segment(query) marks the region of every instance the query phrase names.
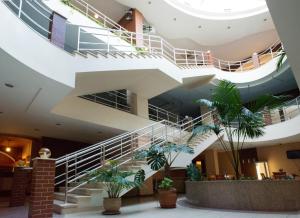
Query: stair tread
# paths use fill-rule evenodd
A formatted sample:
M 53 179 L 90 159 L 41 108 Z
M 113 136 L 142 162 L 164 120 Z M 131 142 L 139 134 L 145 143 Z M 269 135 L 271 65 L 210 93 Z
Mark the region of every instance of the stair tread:
M 88 195 L 82 195 L 70 193 L 68 193 L 68 197 L 83 198 L 90 198 L 90 196 Z M 56 195 L 63 196 L 66 194 L 63 192 L 55 192 L 54 194 Z
M 64 208 L 75 208 L 79 205 L 75 203 L 68 203 L 70 202 L 65 203 L 64 201 L 56 200 L 54 200 L 53 203 L 54 205 Z

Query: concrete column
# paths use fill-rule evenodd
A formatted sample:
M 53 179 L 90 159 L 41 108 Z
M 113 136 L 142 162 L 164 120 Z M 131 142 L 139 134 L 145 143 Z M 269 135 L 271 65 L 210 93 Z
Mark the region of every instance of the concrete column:
M 131 93 L 131 98 L 130 96 L 131 102 L 131 112 L 136 115 L 144 118 L 149 119 L 148 103 L 148 99 L 144 98 L 141 97 L 134 93 Z
M 207 59 L 207 64 L 209 65 L 213 65 L 213 59 L 211 51 L 207 51 L 206 53 Z
M 218 151 L 214 149 L 210 149 L 210 150 L 205 151 L 205 163 L 206 165 L 207 175 L 219 175 L 219 166 L 218 155 Z
M 28 218 L 52 218 L 53 210 L 54 191 L 55 169 L 55 159 L 47 159 L 35 158 L 33 161 L 32 182 L 31 187 L 31 195 L 29 207 Z
M 22 167 L 16 167 L 14 170 L 14 172 L 12 188 L 10 199 L 10 207 L 23 206 L 24 206 L 26 199 L 26 193 L 27 187 L 29 184 L 31 173 L 32 168 Z
M 252 59 L 254 68 L 258 68 L 260 66 L 258 54 L 257 53 L 253 53 L 252 55 Z

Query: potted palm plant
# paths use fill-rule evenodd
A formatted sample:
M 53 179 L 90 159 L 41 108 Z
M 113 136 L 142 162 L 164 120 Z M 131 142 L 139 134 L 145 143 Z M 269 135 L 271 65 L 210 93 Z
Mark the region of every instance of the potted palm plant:
M 193 148 L 192 148 L 187 145 L 181 145 L 169 143 L 162 144 L 158 144 L 152 145 L 149 149 L 145 149 L 137 151 L 135 155 L 135 159 L 141 160 L 146 159 L 148 164 L 152 170 L 158 171 L 159 170 L 164 169 L 164 175 L 165 177 L 159 186 L 159 191 L 158 189 L 159 196 L 159 200 L 161 208 L 175 208 L 176 206 L 177 197 L 176 190 L 173 186 L 173 182 L 170 177 L 171 171 L 171 167 L 177 157 L 180 153 L 184 153 L 193 154 L 194 152 Z
M 216 111 L 216 118 L 214 124 L 205 124 L 195 128 L 189 140 L 190 140 L 198 134 L 202 134 L 208 131 L 213 131 L 216 135 L 220 144 L 226 153 L 234 170 L 236 179 L 240 179 L 240 162 L 239 151 L 243 149 L 246 137 L 252 139 L 263 135 L 265 131 L 263 131 L 265 124 L 262 111 L 267 108 L 269 110 L 273 108 L 278 107 L 287 99 L 287 96 L 275 96 L 267 94 L 259 97 L 248 105 L 248 107 L 244 107 L 238 88 L 231 82 L 223 80 L 218 85 L 212 94 L 211 100 L 203 99 L 196 100 L 196 102 L 206 106 L 212 110 Z
M 108 161 L 102 168 L 94 171 L 88 174 L 88 176 L 84 179 L 91 183 L 96 183 L 101 182 L 104 184 L 104 188 L 108 195 L 108 197 L 104 198 L 103 204 L 104 210 L 103 214 L 110 215 L 120 214 L 121 201 L 120 197 L 123 191 L 127 190 L 132 188 L 139 187 L 143 184 L 145 178 L 145 174 L 143 170 L 140 170 L 137 172 L 121 170 L 119 165 L 117 161 Z

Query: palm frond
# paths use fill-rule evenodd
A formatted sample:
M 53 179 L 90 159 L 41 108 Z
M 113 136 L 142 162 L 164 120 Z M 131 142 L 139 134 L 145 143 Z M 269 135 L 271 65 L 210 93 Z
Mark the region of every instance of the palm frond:
M 283 50 L 282 50 L 276 66 L 276 70 L 279 71 L 281 69 L 284 62 L 284 60 L 286 56 L 286 52 Z
M 261 111 L 267 107 L 268 109 L 272 109 L 280 106 L 287 100 L 288 100 L 290 96 L 284 95 L 276 96 L 268 94 L 258 97 L 255 101 L 254 101 L 250 104 L 249 109 L 253 113 Z

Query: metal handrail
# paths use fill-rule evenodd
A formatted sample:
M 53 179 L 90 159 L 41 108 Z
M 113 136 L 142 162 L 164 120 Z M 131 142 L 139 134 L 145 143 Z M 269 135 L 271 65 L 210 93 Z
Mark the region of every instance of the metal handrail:
M 98 18 L 103 20 L 105 24 L 111 24 L 111 26 L 107 25 L 103 27 L 99 27 L 79 26 L 79 33 L 77 51 L 80 52 L 87 52 L 113 54 L 117 52 L 129 55 L 132 54 L 143 54 L 158 55 L 177 65 L 179 68 L 196 68 L 206 66 L 213 66 L 223 71 L 236 72 L 242 72 L 259 67 L 257 66 L 245 67 L 244 65 L 252 62 L 251 58 L 247 58 L 239 61 L 226 61 L 213 56 L 210 52 L 176 48 L 160 36 L 140 33 L 133 33 L 128 31 L 85 1 L 81 0 L 74 0 L 70 3 L 72 7 L 78 7 L 74 4 L 76 3 L 84 7 L 86 11 L 80 10 L 86 16 L 91 17 L 91 13 L 97 14 Z M 277 42 L 272 45 L 263 51 L 258 53 L 258 58 L 262 57 L 269 54 L 272 59 L 276 58 L 284 48 L 280 42 Z M 4 2 L 10 2 L 18 11 L 18 15 L 20 18 L 22 14 L 34 25 L 40 30 L 44 32 L 47 36 L 51 33 L 43 27 L 35 20 L 25 13 L 20 6 L 15 5 L 11 0 L 1 0 Z M 85 41 L 80 37 L 84 34 L 89 34 L 93 36 L 101 36 L 106 39 L 101 42 L 97 42 Z M 36 0 L 32 0 L 41 8 L 49 13 L 51 12 Z M 102 33 L 86 31 L 86 29 L 103 30 Z M 119 38 L 112 43 L 111 38 Z M 42 13 L 38 8 L 34 7 L 33 9 Z M 28 0 L 19 0 L 20 3 Z M 98 47 L 102 45 L 102 49 Z M 45 14 L 43 17 L 47 17 Z
M 179 115 L 164 109 L 156 106 L 152 104 L 148 104 L 149 118 L 150 119 L 154 121 L 157 121 L 166 120 L 178 123 L 184 119 L 184 118 Z
M 87 174 L 86 170 L 91 171 L 101 168 L 104 162 L 111 159 L 119 160 L 124 159 L 119 163 L 121 165 L 129 161 L 135 151 L 144 148 L 153 144 L 156 144 L 179 140 L 191 131 L 195 125 L 199 125 L 204 120 L 212 120 L 211 112 L 207 113 L 194 119 L 194 123 L 190 121 L 182 124 L 175 123 L 165 120 L 159 122 L 148 126 L 122 135 L 88 147 L 64 156 L 56 160 L 57 172 L 62 171 L 61 173 L 56 176 L 56 185 L 64 183 L 66 190 L 65 196 L 66 198 L 69 192 L 85 184 L 84 182 L 81 182 L 73 188 L 69 189 L 70 184 L 78 181 Z
M 102 31 L 107 29 L 99 27 L 78 26 L 78 41 L 77 52 L 83 52 L 106 53 L 106 54 L 113 53 L 117 51 L 126 54 L 141 54 L 160 55 L 180 67 L 194 67 L 213 66 L 224 71 L 234 72 L 245 71 L 247 70 L 244 65 L 251 62 L 253 58 L 247 58 L 236 61 L 226 61 L 212 56 L 210 52 L 201 51 L 186 49 L 176 48 L 159 36 L 155 35 L 118 30 Z M 270 60 L 275 58 L 280 55 L 280 53 L 283 49 L 282 43 L 278 41 L 263 51 L 258 53 L 258 61 L 263 57 L 269 54 L 271 58 Z M 83 39 L 87 33 L 95 38 L 106 39 L 101 41 L 93 42 Z M 122 43 L 114 39 L 123 39 Z M 257 67 L 253 65 L 252 69 Z
M 33 29 L 44 37 L 47 36 L 47 39 L 51 32 L 49 28 L 47 29 L 40 24 L 39 25 L 39 21 L 35 19 L 26 13 L 23 9 L 23 5 L 25 1 L 29 7 L 42 16 L 42 18 L 46 19 L 50 26 L 50 22 L 52 21 L 52 17 L 48 17 L 39 9 L 31 2 L 33 2 L 39 6 L 40 7 L 44 9 L 44 7 L 36 0 L 31 1 L 23 0 L 17 0 L 19 1 L 19 5 L 17 5 L 11 0 L 1 0 L 5 5 L 9 7 L 7 4 L 9 1 L 9 4 L 13 6 L 17 11 L 17 16 L 22 20 L 25 22 L 26 22 L 23 18 L 23 16 L 31 23 L 37 28 L 38 29 L 36 29 L 32 27 Z M 38 31 L 41 31 L 45 33 L 45 35 L 42 34 Z M 48 12 L 47 9 L 46 12 Z

